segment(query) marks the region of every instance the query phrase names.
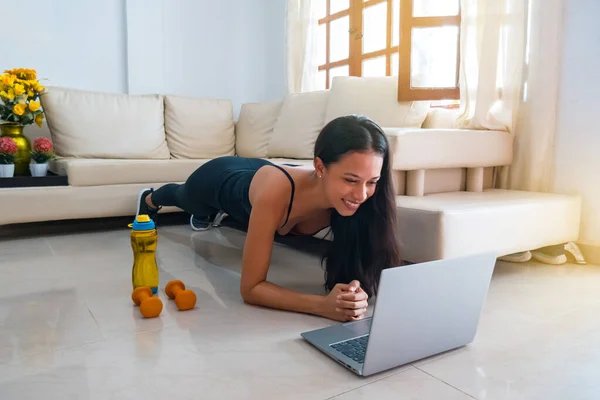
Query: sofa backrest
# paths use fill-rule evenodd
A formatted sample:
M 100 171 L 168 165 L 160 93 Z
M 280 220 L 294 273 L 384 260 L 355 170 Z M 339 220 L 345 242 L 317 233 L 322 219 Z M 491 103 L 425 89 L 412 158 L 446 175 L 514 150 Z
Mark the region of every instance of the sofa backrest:
M 56 87 L 48 87 L 46 92 L 40 97 L 57 155 L 65 157 L 98 158 L 125 158 L 166 159 L 170 157 L 164 130 L 164 108 L 162 95 L 132 95 L 96 92 Z
M 222 99 L 192 98 L 179 96 L 167 95 L 164 97 L 165 113 L 165 134 L 168 147 L 172 158 L 181 159 L 207 159 L 235 154 L 235 125 L 233 113 L 233 105 L 231 101 Z
M 47 92 L 40 97 L 56 153 L 60 157 L 124 159 L 205 159 L 235 154 L 235 125 L 232 102 L 228 100 L 193 98 L 169 95 L 133 95 L 99 92 L 49 86 Z
M 398 81 L 397 77 L 352 77 L 340 76 L 333 78 L 325 114 L 325 123 L 342 116 L 353 114 L 358 114 L 366 116 L 371 119 L 383 128 L 420 128 L 425 120 L 431 103 L 424 101 L 414 101 L 398 102 L 397 97 L 397 89 Z
M 396 98 L 397 77 L 385 77 L 361 78 L 355 77 L 335 77 L 329 90 L 288 94 L 283 100 L 274 102 L 243 104 L 236 125 L 236 153 L 241 156 L 279 158 L 312 159 L 314 144 L 319 133 L 326 124 L 337 117 L 352 114 L 359 114 L 369 117 L 384 128 L 420 128 L 426 120 L 430 111 L 429 102 L 398 102 Z M 446 116 L 445 123 L 454 118 Z
M 421 102 L 399 103 L 396 99 L 396 81 L 394 77 L 376 78 L 335 77 L 330 90 L 290 94 L 279 101 L 243 104 L 237 123 L 233 116 L 233 105 L 229 100 L 196 98 L 168 95 L 125 95 L 52 87 L 41 98 L 58 157 L 144 159 L 207 159 L 227 155 L 268 158 L 278 162 L 296 158 L 300 164 L 312 161 L 314 144 L 319 133 L 328 122 L 340 115 L 357 114 L 366 115 L 382 126 L 389 139 L 393 154 L 394 176 L 397 194 L 424 194 L 492 186 L 495 167 L 511 164 L 513 136 L 506 132 L 456 129 L 457 113 L 452 110 L 429 108 L 429 104 Z M 36 136 L 45 136 L 46 130 L 28 127 L 27 131 Z
M 493 186 L 495 167 L 511 164 L 513 155 L 513 136 L 507 132 L 457 129 L 458 110 L 431 108 L 429 102 L 397 102 L 397 77 L 364 78 L 354 77 L 334 77 L 330 90 L 325 91 L 290 94 L 279 102 L 243 104 L 236 126 L 236 152 L 239 156 L 312 160 L 314 143 L 320 130 L 335 117 L 351 114 L 362 114 L 372 119 L 381 126 L 389 139 L 393 154 L 395 188 L 398 195 L 419 195 L 460 190 L 488 188 Z

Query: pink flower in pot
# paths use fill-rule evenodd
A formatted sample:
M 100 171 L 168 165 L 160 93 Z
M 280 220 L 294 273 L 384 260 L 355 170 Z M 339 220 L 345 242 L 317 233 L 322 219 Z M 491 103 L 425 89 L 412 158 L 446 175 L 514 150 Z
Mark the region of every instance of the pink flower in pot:
M 55 157 L 53 149 L 53 145 L 50 139 L 43 137 L 34 140 L 31 153 L 31 158 L 30 171 L 32 176 L 46 176 L 48 169 L 48 162 Z
M 0 137 L 0 164 L 13 164 L 15 156 L 18 152 L 18 148 L 16 142 L 12 138 L 8 137 Z
M 49 138 L 41 137 L 34 140 L 31 153 L 31 158 L 35 163 L 42 164 L 46 163 L 50 160 L 54 158 L 53 144 Z
M 17 144 L 12 138 L 8 137 L 0 137 L 0 177 L 14 177 L 14 160 L 18 150 Z

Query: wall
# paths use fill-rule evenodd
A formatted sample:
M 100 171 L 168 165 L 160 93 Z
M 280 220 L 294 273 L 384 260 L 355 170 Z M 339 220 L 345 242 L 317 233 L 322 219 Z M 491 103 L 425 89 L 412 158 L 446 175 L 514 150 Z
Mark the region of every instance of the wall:
M 31 0 L 26 3 L 15 1 L 2 2 L 2 34 L 0 38 L 0 46 L 2 53 L 0 60 L 0 70 L 20 67 L 37 69 L 39 78 L 48 78 L 43 84 L 75 87 L 84 89 L 123 92 L 127 90 L 127 56 L 126 49 L 125 0 L 105 0 L 101 1 L 81 0 L 76 1 L 64 0 Z
M 166 93 L 186 96 L 226 98 L 233 100 L 236 116 L 242 103 L 278 99 L 286 94 L 285 61 L 285 32 L 286 2 L 269 0 L 54 0 L 32 0 L 27 3 L 26 10 L 35 10 L 36 23 L 26 24 L 32 13 L 23 9 L 21 2 L 8 2 L 3 8 L 3 34 L 0 39 L 3 56 L 0 60 L 0 69 L 19 67 L 35 68 L 41 76 L 51 79 L 45 84 L 121 93 Z M 19 39 L 14 33 L 7 36 L 6 32 L 19 32 Z
M 179 0 L 170 2 L 172 6 L 166 7 L 163 16 L 164 46 L 164 87 L 167 92 L 186 96 L 227 98 L 233 101 L 237 108 L 245 102 L 274 100 L 282 98 L 286 93 L 285 70 L 285 2 L 266 0 L 228 0 L 210 1 Z M 153 26 L 146 25 L 151 30 Z
M 581 243 L 600 245 L 600 127 L 598 115 L 600 114 L 600 46 L 600 26 L 597 22 L 597 17 L 600 13 L 600 0 L 567 0 L 564 4 L 564 34 L 563 38 L 564 48 L 562 71 L 559 93 L 559 113 L 557 117 L 556 156 L 556 167 L 555 184 L 557 192 L 581 194 L 583 201 L 583 210 L 581 232 Z

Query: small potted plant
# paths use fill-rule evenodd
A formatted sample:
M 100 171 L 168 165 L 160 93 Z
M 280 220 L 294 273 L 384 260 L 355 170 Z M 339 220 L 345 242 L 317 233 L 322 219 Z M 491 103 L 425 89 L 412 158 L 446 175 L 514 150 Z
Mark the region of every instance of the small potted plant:
M 48 164 L 50 160 L 54 158 L 55 155 L 53 149 L 53 145 L 50 139 L 43 137 L 41 137 L 34 140 L 33 146 L 33 150 L 31 152 L 31 156 L 30 171 L 32 176 L 37 177 L 42 176 L 46 176 L 48 169 Z
M 8 137 L 0 137 L 0 177 L 14 177 L 14 160 L 18 150 L 17 144 L 12 138 Z
M 19 149 L 14 159 L 15 175 L 26 175 L 30 161 L 31 141 L 23 132 L 25 126 L 35 123 L 41 128 L 44 117 L 44 112 L 41 106 L 40 95 L 45 92 L 45 88 L 38 79 L 36 70 L 24 68 L 6 70 L 0 74 L 0 136 L 14 139 Z

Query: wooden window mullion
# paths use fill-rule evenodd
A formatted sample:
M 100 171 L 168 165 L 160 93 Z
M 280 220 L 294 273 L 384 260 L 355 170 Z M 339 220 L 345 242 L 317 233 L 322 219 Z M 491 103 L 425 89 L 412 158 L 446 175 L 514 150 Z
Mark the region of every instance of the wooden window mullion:
M 439 27 L 447 25 L 459 25 L 461 20 L 459 15 L 455 16 L 449 16 L 427 17 L 413 17 L 409 14 L 411 27 Z
M 322 18 L 317 22 L 320 23 L 324 23 L 336 20 L 341 18 L 342 17 L 349 15 L 349 9 L 347 10 L 340 11 L 332 15 L 329 15 L 329 11 L 327 11 L 328 15 Z M 329 4 L 329 2 L 331 0 L 327 0 Z
M 412 27 L 412 16 L 413 0 L 400 0 L 400 30 L 399 53 L 398 87 L 398 100 L 402 101 L 401 97 L 407 95 L 410 90 L 410 83 L 411 75 L 410 71 L 411 53 Z
M 392 47 L 393 13 L 393 0 L 387 0 L 387 27 L 386 31 L 387 35 L 386 40 L 386 48 L 388 51 L 386 54 L 386 76 L 391 76 L 391 56 L 392 52 L 390 51 Z
M 349 76 L 362 76 L 362 48 L 363 26 L 362 22 L 363 4 L 363 0 L 350 0 L 350 17 L 349 24 L 350 22 L 349 43 Z
M 387 0 L 371 0 L 369 1 L 364 2 L 362 1 L 360 2 L 363 7 L 366 8 L 371 6 L 374 5 L 384 2 L 389 1 Z
M 362 55 L 362 60 L 374 58 L 381 56 L 388 55 L 390 55 L 398 51 L 398 46 L 394 46 L 394 47 L 387 48 L 368 53 Z
M 326 65 L 329 65 L 330 61 L 330 22 L 328 21 L 324 24 L 326 24 Z M 326 82 L 325 87 L 329 89 L 330 73 L 330 68 L 326 68 L 326 77 L 325 75 Z M 330 4 L 331 0 L 326 0 L 326 16 L 328 17 L 330 14 Z
M 460 89 L 456 81 L 456 86 L 451 88 L 412 88 L 411 83 L 412 31 L 414 27 L 433 27 L 453 25 L 458 26 L 460 35 L 460 15 L 456 16 L 432 17 L 413 17 L 413 0 L 400 0 L 400 35 L 399 58 L 398 87 L 398 101 L 440 100 L 449 99 L 460 99 Z M 460 54 L 457 54 L 457 75 L 459 64 Z

